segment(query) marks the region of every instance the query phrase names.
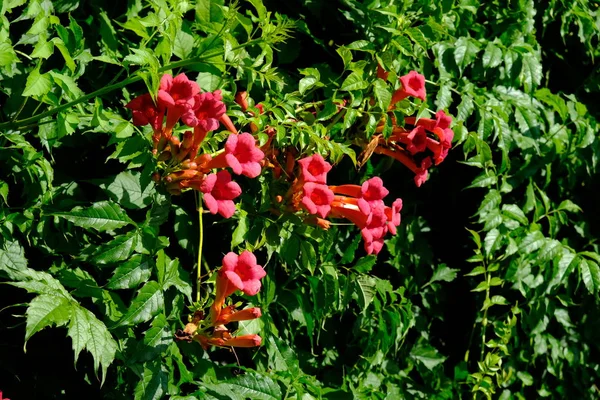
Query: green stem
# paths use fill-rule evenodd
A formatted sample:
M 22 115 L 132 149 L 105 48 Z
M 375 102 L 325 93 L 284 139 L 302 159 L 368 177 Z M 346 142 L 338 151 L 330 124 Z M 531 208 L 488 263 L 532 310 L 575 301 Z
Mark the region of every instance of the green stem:
M 201 203 L 201 198 L 198 206 L 199 224 L 199 243 L 198 248 L 197 271 L 197 281 L 196 298 L 196 302 L 200 303 L 200 290 L 202 263 L 203 234 L 203 209 Z

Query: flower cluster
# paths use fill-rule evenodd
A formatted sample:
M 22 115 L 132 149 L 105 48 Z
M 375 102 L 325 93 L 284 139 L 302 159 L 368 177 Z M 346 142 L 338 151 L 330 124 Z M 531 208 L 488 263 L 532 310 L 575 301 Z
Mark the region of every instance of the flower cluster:
M 434 165 L 438 165 L 445 159 L 451 146 L 454 134 L 450 127 L 453 119 L 441 110 L 435 114 L 435 119 L 408 117 L 404 118 L 404 126 L 399 126 L 392 116 L 394 125 L 391 135 L 387 140 L 380 135 L 375 136 L 376 145 L 372 152 L 389 156 L 399 161 L 411 170 L 415 175 L 414 179 L 417 186 L 421 186 L 427 179 L 429 168 Z M 391 108 L 400 100 L 410 96 L 424 100 L 426 96 L 424 76 L 412 70 L 410 73 L 399 78 L 402 86 L 392 95 Z M 378 134 L 384 130 L 385 121 L 382 121 L 377 129 Z M 378 77 L 386 76 L 382 69 L 378 66 Z
M 265 155 L 256 145 L 256 139 L 249 133 L 239 133 L 227 115 L 220 90 L 213 92 L 202 92 L 197 83 L 188 79 L 185 74 L 178 75 L 174 78 L 167 74 L 162 77 L 155 103 L 150 94 L 140 95 L 125 106 L 133 111 L 133 125 L 150 125 L 153 130 L 153 153 L 164 163 L 163 174 L 155 173 L 155 180 L 164 182 L 168 191 L 172 194 L 179 194 L 184 190 L 189 188 L 202 192 L 205 205 L 212 214 L 218 213 L 227 219 L 236 211 L 233 201 L 242 191 L 239 185 L 233 181 L 230 173 L 224 168 L 230 168 L 234 174 L 255 178 L 261 173 L 261 163 Z M 197 154 L 208 133 L 219 128 L 220 123 L 231 132 L 225 144 L 225 148 L 217 154 Z M 178 138 L 174 133 L 174 129 L 179 121 L 193 130 L 187 130 Z M 215 174 L 214 169 L 223 169 Z
M 396 199 L 390 207 L 385 205 L 383 199 L 390 193 L 383 185 L 383 181 L 378 177 L 371 178 L 360 185 L 345 185 L 335 186 L 326 184 L 327 174 L 333 167 L 319 155 L 315 154 L 298 161 L 301 169 L 300 176 L 292 186 L 292 204 L 295 209 L 303 208 L 310 214 L 315 215 L 317 225 L 325 228 L 329 228 L 329 222 L 324 218 L 344 218 L 352 222 L 361 230 L 365 251 L 369 254 L 378 254 L 382 248 L 385 235 L 389 232 L 395 235 L 401 220 L 400 213 L 402 206 L 402 199 Z
M 231 347 L 252 347 L 259 346 L 262 341 L 261 337 L 255 334 L 232 336 L 230 329 L 226 327 L 228 323 L 255 319 L 261 317 L 261 310 L 257 306 L 237 311 L 233 305 L 225 306 L 226 298 L 238 290 L 250 296 L 256 295 L 262 286 L 260 281 L 266 274 L 262 266 L 258 265 L 255 255 L 248 251 L 244 251 L 240 255 L 230 252 L 223 258 L 222 267 L 217 273 L 215 298 L 210 310 L 208 319 L 204 321 L 204 313 L 196 312 L 193 319 L 178 336 L 181 339 L 196 340 L 206 351 L 210 346 Z

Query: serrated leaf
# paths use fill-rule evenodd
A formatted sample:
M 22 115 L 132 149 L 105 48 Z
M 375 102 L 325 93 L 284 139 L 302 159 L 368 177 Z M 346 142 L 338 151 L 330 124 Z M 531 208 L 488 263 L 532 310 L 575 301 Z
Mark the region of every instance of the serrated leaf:
M 112 289 L 130 289 L 135 288 L 150 278 L 153 266 L 153 262 L 151 258 L 144 255 L 136 254 L 127 261 L 119 266 L 118 266 L 113 275 L 107 284 L 107 288 Z
M 114 177 L 110 183 L 102 186 L 113 200 L 117 202 L 124 207 L 129 208 L 138 209 L 146 207 L 151 203 L 154 190 L 154 184 L 150 177 L 146 177 L 137 172 L 125 171 Z
M 220 384 L 217 386 L 225 386 L 235 393 L 239 394 L 243 398 L 249 398 L 259 400 L 280 400 L 282 397 L 281 389 L 277 383 L 267 375 L 262 375 L 252 372 L 248 372 L 244 374 Z
M 164 297 L 159 284 L 155 281 L 149 281 L 141 288 L 125 315 L 116 326 L 133 325 L 148 321 L 164 309 Z
M 506 204 L 502 206 L 502 213 L 506 216 L 518 222 L 523 225 L 528 225 L 529 222 L 525 214 L 517 205 L 513 204 Z
M 489 42 L 486 47 L 482 59 L 483 66 L 485 69 L 494 68 L 498 66 L 502 63 L 502 50 L 492 42 Z
M 186 59 L 191 53 L 193 49 L 194 45 L 194 37 L 181 29 L 177 31 L 173 45 L 173 54 L 174 54 L 181 59 Z
M 444 264 L 440 264 L 436 269 L 432 277 L 429 281 L 425 286 L 427 286 L 434 282 L 441 281 L 449 282 L 453 281 L 456 277 L 459 270 L 450 268 Z
M 131 231 L 127 235 L 119 236 L 109 242 L 102 245 L 97 248 L 89 259 L 92 262 L 96 264 L 105 264 L 114 263 L 128 259 L 136 248 L 139 237 L 136 231 Z
M 437 366 L 443 363 L 446 359 L 446 357 L 441 355 L 435 348 L 429 345 L 417 345 L 410 351 L 410 356 L 424 365 L 428 370 L 432 370 Z
M 368 87 L 368 82 L 363 79 L 362 75 L 356 72 L 352 72 L 342 83 L 340 89 L 346 91 L 351 91 L 365 89 Z
M 364 312 L 368 307 L 372 301 L 376 293 L 376 281 L 374 277 L 367 275 L 359 275 L 356 280 L 356 290 L 355 290 L 358 295 L 358 301 L 362 311 Z
M 479 50 L 479 44 L 475 41 L 469 37 L 460 37 L 457 41 L 455 45 L 454 53 L 454 57 L 456 64 L 461 71 L 475 59 L 475 57 Z
M 169 375 L 162 363 L 159 362 L 145 363 L 141 378 L 135 388 L 134 400 L 157 400 L 162 399 L 164 395 L 167 391 Z
M 545 241 L 544 235 L 539 231 L 535 231 L 528 234 L 519 244 L 519 252 L 523 254 L 529 254 L 538 249 L 541 248 Z
M 77 226 L 87 229 L 94 229 L 101 232 L 109 230 L 113 230 L 133 223 L 126 213 L 118 204 L 108 201 L 103 201 L 94 204 L 87 208 L 77 207 L 68 212 L 53 213 L 52 215 L 58 216 L 67 220 L 73 223 Z
M 75 361 L 77 361 L 79 355 L 82 350 L 86 349 L 92 354 L 94 361 L 94 369 L 96 372 L 100 368 L 102 372 L 101 382 L 103 383 L 106 376 L 107 369 L 114 359 L 117 348 L 117 343 L 111 335 L 103 322 L 99 320 L 88 310 L 80 306 L 75 306 L 72 312 L 71 321 L 69 325 L 68 336 L 72 338 L 75 355 Z
M 452 103 L 452 93 L 450 84 L 443 84 L 437 94 L 436 98 L 435 103 L 438 109 L 447 109 Z
M 533 88 L 541 83 L 542 75 L 542 67 L 540 63 L 535 55 L 530 53 L 523 54 L 522 66 L 521 79 L 526 90 L 532 90 Z
M 22 95 L 27 97 L 36 96 L 42 96 L 48 93 L 52 88 L 52 79 L 48 73 L 40 74 L 39 69 L 35 69 L 28 75 L 26 83 L 25 88 Z
M 72 309 L 71 302 L 67 297 L 43 294 L 34 298 L 30 303 L 26 313 L 26 324 L 25 343 L 31 338 L 31 336 L 48 326 L 62 326 L 67 324 L 70 320 Z
M 540 250 L 535 262 L 536 264 L 540 265 L 550 261 L 562 253 L 563 249 L 562 244 L 558 241 L 554 239 L 546 239 L 544 244 Z
M 485 254 L 489 256 L 496 250 L 499 248 L 502 241 L 502 236 L 497 229 L 491 229 L 486 235 L 484 241 L 484 246 Z
M 478 210 L 478 214 L 486 213 L 498 208 L 502 200 L 500 193 L 497 190 L 493 189 L 486 194 Z
M 584 257 L 578 256 L 577 258 L 579 262 L 578 266 L 580 271 L 581 277 L 585 285 L 589 292 L 593 294 L 600 290 L 600 268 L 597 263 L 591 260 L 585 259 Z
M 189 278 L 186 273 L 180 266 L 179 259 L 174 259 L 172 260 L 161 250 L 158 254 L 156 265 L 159 284 L 161 285 L 163 291 L 165 291 L 172 286 L 174 286 L 181 292 L 191 301 L 192 288 L 189 282 Z
M 24 251 L 18 241 L 14 240 L 12 241 L 6 241 L 0 249 L 0 269 L 6 273 L 11 280 L 20 280 L 23 272 L 27 270 L 27 260 L 24 255 Z
M 387 85 L 385 81 L 381 79 L 377 79 L 373 85 L 373 90 L 379 106 L 381 110 L 386 111 L 390 105 L 392 94 Z

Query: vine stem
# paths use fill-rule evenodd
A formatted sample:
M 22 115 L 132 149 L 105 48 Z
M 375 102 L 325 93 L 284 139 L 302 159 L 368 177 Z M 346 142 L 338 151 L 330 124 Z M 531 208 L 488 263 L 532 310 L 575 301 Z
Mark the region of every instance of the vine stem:
M 17 121 L 11 121 L 0 123 L 0 131 L 7 128 L 14 129 L 33 124 L 42 119 L 51 116 L 76 105 L 90 100 L 97 97 L 139 81 L 143 78 L 139 75 L 134 75 L 114 84 L 110 85 L 69 102 L 36 115 Z M 224 54 L 224 50 L 217 50 L 212 52 L 208 51 L 204 54 L 189 59 L 177 61 L 159 68 L 158 73 L 195 64 L 200 63 L 214 57 Z M 259 38 L 247 42 L 231 49 L 232 52 L 253 44 L 259 43 L 263 40 Z
M 200 303 L 201 281 L 202 258 L 203 240 L 203 209 L 202 205 L 201 200 L 198 206 L 199 230 L 199 243 L 198 248 L 197 271 L 197 277 L 196 298 L 196 302 Z

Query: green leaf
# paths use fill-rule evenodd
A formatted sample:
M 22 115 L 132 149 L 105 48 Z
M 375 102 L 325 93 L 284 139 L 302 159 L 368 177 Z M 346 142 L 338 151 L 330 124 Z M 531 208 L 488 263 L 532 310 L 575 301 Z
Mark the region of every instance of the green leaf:
M 438 91 L 435 103 L 438 109 L 442 110 L 443 109 L 447 109 L 452 103 L 452 93 L 450 84 L 446 83 L 446 84 L 441 85 L 440 90 Z
M 113 230 L 133 223 L 122 208 L 117 204 L 109 201 L 95 203 L 90 207 L 86 208 L 78 207 L 74 208 L 70 212 L 54 213 L 52 215 L 58 216 L 72 222 L 77 226 L 87 229 L 94 229 L 101 232 L 109 230 Z
M 31 338 L 31 336 L 48 326 L 62 326 L 67 324 L 71 317 L 72 307 L 69 299 L 63 296 L 59 296 L 43 294 L 34 298 L 30 303 L 26 313 L 26 326 L 25 343 Z
M 520 78 L 527 91 L 528 90 L 532 90 L 541 83 L 542 75 L 542 67 L 540 63 L 535 54 L 527 53 L 523 55 L 522 66 L 522 70 Z
M 14 62 L 18 61 L 18 58 L 12 47 L 9 43 L 0 43 L 0 67 L 5 67 L 9 66 Z
M 231 244 L 232 249 L 237 246 L 243 243 L 246 235 L 249 229 L 249 221 L 247 217 L 247 213 L 245 210 L 241 210 L 237 213 L 238 219 L 238 224 L 235 229 L 232 235 Z
M 0 196 L 4 201 L 5 204 L 8 205 L 8 198 L 9 190 L 9 186 L 5 181 L 1 180 L 0 181 Z
M 131 289 L 135 288 L 150 278 L 153 267 L 153 260 L 149 257 L 144 255 L 136 254 L 127 261 L 119 266 L 115 271 L 113 275 L 107 284 L 107 289 Z
M 460 37 L 457 41 L 455 45 L 454 54 L 454 58 L 457 65 L 462 72 L 465 68 L 465 67 L 474 61 L 475 57 L 479 51 L 479 43 L 469 37 Z
M 140 380 L 135 388 L 135 393 L 134 400 L 156 400 L 163 399 L 167 391 L 169 374 L 164 365 L 160 362 L 153 362 L 144 364 L 143 372 Z
M 113 200 L 118 202 L 122 206 L 127 208 L 138 209 L 146 207 L 151 203 L 154 190 L 154 184 L 150 177 L 143 176 L 138 172 L 125 171 L 116 176 L 109 184 L 102 186 Z
M 149 281 L 141 288 L 125 315 L 116 326 L 133 325 L 148 321 L 164 309 L 164 297 L 159 284 L 154 281 Z
M 535 231 L 528 234 L 519 244 L 519 252 L 523 254 L 529 254 L 538 249 L 541 248 L 545 241 L 544 235 L 539 231 Z
M 368 82 L 363 79 L 362 75 L 357 72 L 352 72 L 342 83 L 340 89 L 344 91 L 351 91 L 365 89 L 368 87 Z
M 358 295 L 358 302 L 361 309 L 364 312 L 368 307 L 372 301 L 376 293 L 376 280 L 374 277 L 367 275 L 359 275 L 355 281 L 356 283 L 356 287 L 355 291 Z
M 26 83 L 25 88 L 22 95 L 28 97 L 37 96 L 35 97 L 46 95 L 52 88 L 52 79 L 48 73 L 40 74 L 39 69 L 35 69 L 28 75 Z
M 525 214 L 517 205 L 513 204 L 506 204 L 502 206 L 502 213 L 507 217 L 516 221 L 525 226 L 529 224 L 529 222 Z
M 387 111 L 391 101 L 392 95 L 391 91 L 389 90 L 388 86 L 385 81 L 381 79 L 377 79 L 373 85 L 373 90 L 379 106 L 383 111 Z
M 5 272 L 11 280 L 20 280 L 27 268 L 27 260 L 24 255 L 24 250 L 17 240 L 3 242 L 3 246 L 0 250 L 0 270 Z
M 437 366 L 443 363 L 447 358 L 441 355 L 440 355 L 438 351 L 433 347 L 429 345 L 417 345 L 410 351 L 410 356 L 421 363 L 429 370 L 433 370 Z
M 96 264 L 105 264 L 114 263 L 128 259 L 136 248 L 139 237 L 136 231 L 130 231 L 127 235 L 119 236 L 109 242 L 97 247 L 90 258 L 90 261 Z
M 176 34 L 175 39 L 173 45 L 173 54 L 174 54 L 181 59 L 187 59 L 192 52 L 194 45 L 194 37 L 188 33 L 182 30 L 178 30 Z M 202 89 L 206 90 L 205 88 Z
M 100 367 L 102 371 L 102 385 L 106 376 L 107 369 L 114 359 L 117 348 L 117 343 L 111 335 L 103 322 L 99 320 L 88 310 L 80 306 L 75 306 L 72 312 L 71 321 L 69 325 L 68 336 L 72 338 L 73 345 L 73 349 L 75 353 L 75 361 L 77 361 L 79 355 L 82 350 L 86 349 L 92 354 L 94 361 L 94 370 L 97 371 Z
M 600 268 L 596 262 L 592 261 L 580 256 L 578 256 L 579 265 L 578 266 L 580 271 L 581 277 L 585 285 L 589 292 L 593 294 L 600 290 Z
M 191 303 L 192 286 L 189 283 L 189 278 L 184 270 L 180 266 L 179 260 L 177 259 L 172 260 L 161 250 L 158 254 L 156 266 L 157 266 L 158 283 L 162 286 L 162 291 L 165 291 L 172 286 L 174 286 L 187 297 Z
M 493 189 L 487 193 L 482 202 L 478 210 L 478 214 L 486 213 L 491 211 L 497 208 L 500 204 L 502 200 L 500 193 L 497 190 Z
M 450 282 L 455 279 L 457 275 L 458 269 L 452 269 L 448 267 L 444 264 L 440 264 L 436 269 L 432 277 L 429 281 L 425 286 L 427 286 L 435 282 L 441 281 Z
M 245 374 L 232 379 L 218 385 L 226 387 L 243 398 L 247 398 L 259 400 L 279 400 L 283 397 L 279 385 L 268 376 L 252 372 L 248 372 Z
M 502 50 L 492 42 L 488 42 L 482 58 L 483 66 L 485 69 L 494 68 L 498 66 L 502 63 Z

